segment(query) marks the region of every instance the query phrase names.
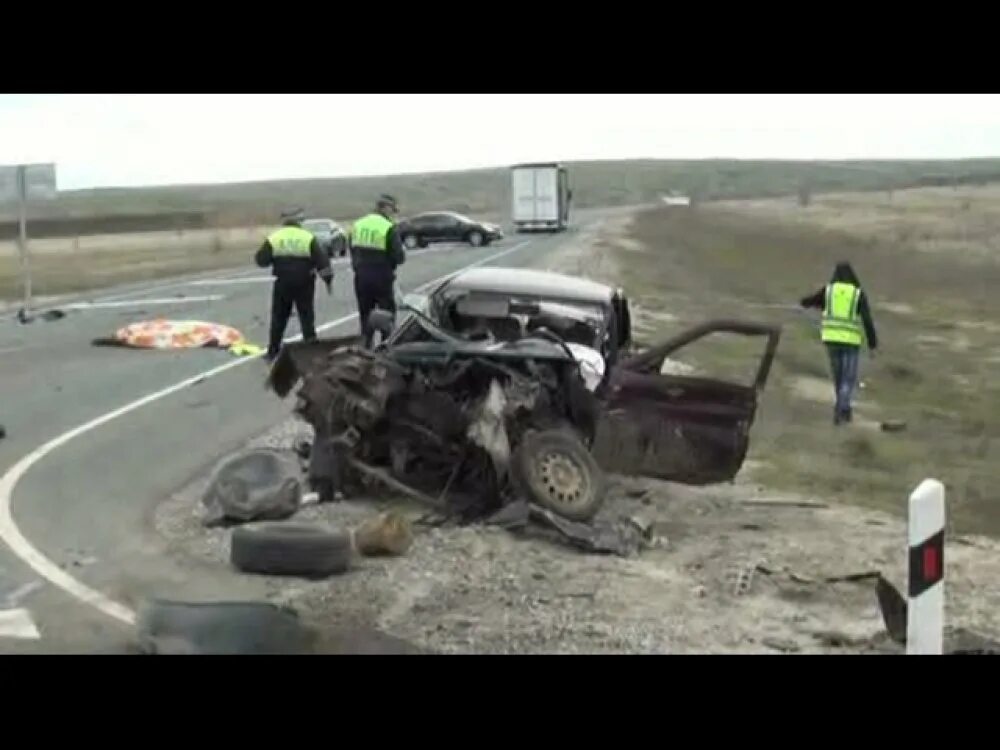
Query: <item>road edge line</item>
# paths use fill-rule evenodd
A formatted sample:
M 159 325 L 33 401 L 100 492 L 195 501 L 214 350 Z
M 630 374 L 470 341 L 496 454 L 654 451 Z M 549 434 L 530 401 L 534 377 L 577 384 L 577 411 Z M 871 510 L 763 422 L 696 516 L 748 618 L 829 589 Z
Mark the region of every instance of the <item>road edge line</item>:
M 13 517 L 13 494 L 18 482 L 30 468 L 58 448 L 75 438 L 129 413 L 177 392 L 259 358 L 259 355 L 237 359 L 213 368 L 133 401 L 67 431 L 43 444 L 19 460 L 0 477 L 0 538 L 15 556 L 48 581 L 79 601 L 118 621 L 130 626 L 135 624 L 136 614 L 133 610 L 74 578 L 43 554 L 22 534 Z M 469 264 L 416 287 L 415 291 L 421 291 L 466 270 L 477 267 L 521 249 L 530 244 L 529 240 Z M 316 327 L 319 332 L 341 325 L 357 317 L 356 312 Z M 301 334 L 284 340 L 289 342 L 301 339 Z

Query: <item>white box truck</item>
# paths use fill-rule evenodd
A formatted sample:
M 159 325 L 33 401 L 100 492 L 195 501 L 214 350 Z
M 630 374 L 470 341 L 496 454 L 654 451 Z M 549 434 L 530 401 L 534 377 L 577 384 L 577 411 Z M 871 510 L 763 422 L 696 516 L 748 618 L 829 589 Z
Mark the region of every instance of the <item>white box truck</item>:
M 512 180 L 512 218 L 516 231 L 562 231 L 568 226 L 570 201 L 572 197 L 566 167 L 557 163 L 518 164 L 511 168 Z

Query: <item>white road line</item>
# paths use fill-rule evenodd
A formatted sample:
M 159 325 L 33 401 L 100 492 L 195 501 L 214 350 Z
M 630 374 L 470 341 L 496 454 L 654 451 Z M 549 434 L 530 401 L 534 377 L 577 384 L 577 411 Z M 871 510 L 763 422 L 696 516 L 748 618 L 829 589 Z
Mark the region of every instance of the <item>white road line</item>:
M 135 287 L 130 287 L 124 291 L 98 298 L 95 302 L 107 302 L 119 300 L 139 295 L 187 286 L 195 279 L 199 279 L 228 271 L 224 269 L 217 269 L 217 270 L 186 277 L 181 279 L 175 278 L 171 281 L 158 282 L 147 285 L 139 285 Z M 228 277 L 254 275 L 259 274 L 259 269 L 252 269 L 234 274 L 230 271 L 232 275 Z
M 41 576 L 81 602 L 96 609 L 106 615 L 128 625 L 134 625 L 136 616 L 133 610 L 74 578 L 45 556 L 23 535 L 13 518 L 12 509 L 13 493 L 19 481 L 29 469 L 59 447 L 84 434 L 142 407 L 196 384 L 257 359 L 257 357 L 247 357 L 228 362 L 138 399 L 70 430 L 43 444 L 14 464 L 0 479 L 0 538 L 14 554 Z M 528 245 L 531 241 L 525 241 L 418 286 L 415 291 L 422 291 L 434 286 L 462 271 L 479 266 L 510 254 Z M 357 312 L 316 327 L 321 332 L 355 319 Z M 290 342 L 300 339 L 301 334 L 284 340 Z
M 0 638 L 35 639 L 39 639 L 41 636 L 29 612 L 25 609 L 13 609 L 9 610 L 0 610 Z
M 143 306 L 156 305 L 185 304 L 189 303 L 218 301 L 226 298 L 222 295 L 216 294 L 212 295 L 185 297 L 157 298 L 140 298 L 117 301 L 87 302 L 75 303 L 61 307 L 65 310 L 83 310 L 109 308 L 139 307 Z
M 22 600 L 29 596 L 36 591 L 42 588 L 44 584 L 40 581 L 35 579 L 17 588 L 6 595 L 0 608 L 7 609 L 18 607 Z
M 236 284 L 259 283 L 273 283 L 274 277 L 269 275 L 267 276 L 258 276 L 230 278 L 210 279 L 200 280 L 189 282 L 190 286 L 210 286 Z
M 192 286 L 211 286 L 256 283 L 273 283 L 273 275 L 256 275 L 260 272 L 245 272 L 232 276 L 205 278 L 200 278 L 196 280 L 187 281 L 186 284 Z M 410 252 L 409 257 L 418 258 L 424 255 L 446 252 L 455 252 L 463 250 L 465 245 L 446 244 L 439 247 L 432 247 Z M 348 258 L 339 258 L 331 262 L 331 266 L 338 267 L 346 265 L 350 262 Z

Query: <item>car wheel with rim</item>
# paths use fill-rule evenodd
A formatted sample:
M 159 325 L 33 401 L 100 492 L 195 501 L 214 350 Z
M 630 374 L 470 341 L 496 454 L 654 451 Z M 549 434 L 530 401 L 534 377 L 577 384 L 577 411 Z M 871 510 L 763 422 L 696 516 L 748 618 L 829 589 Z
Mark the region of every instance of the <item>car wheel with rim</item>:
M 558 428 L 525 434 L 513 457 L 512 472 L 516 487 L 531 501 L 567 519 L 575 521 L 588 521 L 595 515 L 603 503 L 607 489 L 606 478 L 589 451 L 573 433 Z
M 484 238 L 482 233 L 478 231 L 471 231 L 468 236 L 468 240 L 469 244 L 475 247 L 479 247 L 483 244 Z
M 421 245 L 420 240 L 417 236 L 412 234 L 407 234 L 403 239 L 403 243 L 405 247 L 411 250 Z

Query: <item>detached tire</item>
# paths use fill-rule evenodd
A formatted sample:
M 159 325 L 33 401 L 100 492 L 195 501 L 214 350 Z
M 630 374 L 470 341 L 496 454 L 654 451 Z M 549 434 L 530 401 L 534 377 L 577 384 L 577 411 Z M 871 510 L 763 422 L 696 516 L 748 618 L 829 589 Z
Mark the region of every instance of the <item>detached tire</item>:
M 529 500 L 569 520 L 588 521 L 596 514 L 604 501 L 607 490 L 606 477 L 588 450 L 575 435 L 561 429 L 526 433 L 512 458 L 512 471 L 515 484 Z
M 233 532 L 231 542 L 231 562 L 238 569 L 244 572 L 257 574 L 314 578 L 321 578 L 346 572 L 349 568 L 351 555 L 351 540 L 349 534 L 326 529 L 320 526 L 282 523 L 256 523 L 236 528 Z

